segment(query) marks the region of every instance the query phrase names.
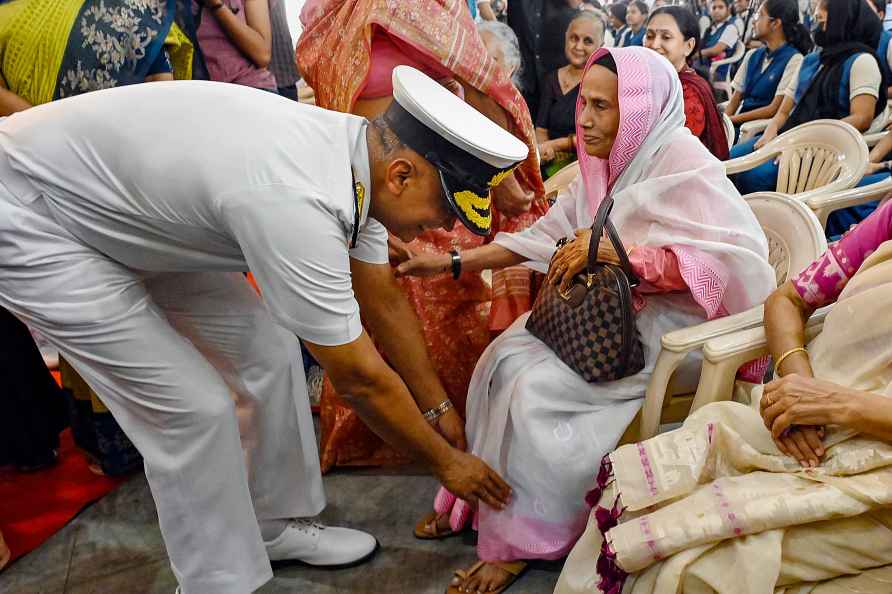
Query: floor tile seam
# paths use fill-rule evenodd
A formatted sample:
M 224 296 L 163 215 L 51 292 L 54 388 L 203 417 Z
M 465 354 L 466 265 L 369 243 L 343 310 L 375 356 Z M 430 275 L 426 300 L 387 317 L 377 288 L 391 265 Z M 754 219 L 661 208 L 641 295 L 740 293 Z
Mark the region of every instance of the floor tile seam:
M 76 548 L 79 531 L 76 525 L 72 527 L 74 528 L 74 533 L 69 551 L 68 561 L 66 569 L 66 573 L 62 591 L 63 594 L 67 594 L 69 580 L 73 563 L 74 552 Z

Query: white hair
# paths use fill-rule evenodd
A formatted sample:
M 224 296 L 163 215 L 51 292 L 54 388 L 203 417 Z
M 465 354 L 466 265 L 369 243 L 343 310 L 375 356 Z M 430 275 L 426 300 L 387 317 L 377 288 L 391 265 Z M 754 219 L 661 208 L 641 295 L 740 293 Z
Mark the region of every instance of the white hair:
M 523 67 L 518 40 L 514 32 L 507 24 L 497 21 L 482 21 L 476 24 L 479 33 L 489 32 L 500 42 L 505 58 L 505 62 L 508 68 L 513 70 L 512 81 L 516 87 L 521 88 L 521 74 Z

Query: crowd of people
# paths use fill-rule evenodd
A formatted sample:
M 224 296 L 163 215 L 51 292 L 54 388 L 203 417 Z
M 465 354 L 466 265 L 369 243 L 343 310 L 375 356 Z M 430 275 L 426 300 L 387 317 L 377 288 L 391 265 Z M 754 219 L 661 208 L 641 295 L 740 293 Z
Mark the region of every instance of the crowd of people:
M 827 223 L 828 252 L 778 288 L 767 237 L 743 196 L 776 188 L 780 165 L 774 160 L 729 177 L 722 162 L 751 153 L 803 123 L 837 119 L 866 134 L 889 126 L 892 50 L 881 0 L 644 1 L 552 0 L 306 0 L 300 14 L 303 34 L 291 40 L 284 0 L 12 0 L 0 4 L 0 152 L 0 364 L 9 376 L 9 414 L 0 419 L 0 462 L 30 472 L 54 463 L 59 431 L 76 412 L 49 375 L 32 334 L 44 336 L 114 417 L 95 430 L 141 454 L 181 594 L 243 594 L 270 578 L 269 559 L 333 566 L 363 562 L 378 548 L 371 535 L 314 521 L 326 502 L 320 475 L 333 467 L 393 464 L 420 457 L 443 484 L 414 528 L 418 539 L 437 540 L 476 530 L 477 560 L 457 570 L 446 591 L 496 594 L 510 587 L 533 561 L 568 558 L 554 593 L 771 592 L 782 586 L 809 587 L 892 565 L 892 538 L 886 508 L 892 499 L 890 335 L 881 309 L 892 296 L 892 205 L 877 202 L 836 211 Z M 616 447 L 640 410 L 665 333 L 761 306 L 775 373 L 748 404 L 728 402 L 701 407 L 678 428 L 640 443 Z M 639 370 L 613 381 L 588 382 L 530 329 L 531 309 L 549 289 L 567 298 L 593 254 L 636 277 L 630 304 L 644 357 Z M 892 173 L 892 133 L 876 141 L 860 186 L 883 182 Z M 306 391 L 310 365 L 323 367 L 318 453 Z M 605 203 L 624 250 L 590 230 Z M 806 324 L 816 309 L 833 305 L 818 336 L 807 341 Z M 569 167 L 579 172 L 558 194 L 546 194 L 546 181 Z M 297 104 L 299 80 L 312 89 L 315 108 Z M 765 130 L 741 141 L 742 127 L 761 121 Z M 758 565 L 763 569 L 747 579 L 727 568 Z M 179 115 L 176 131 L 157 133 Z M 0 534 L 0 567 L 9 556 Z

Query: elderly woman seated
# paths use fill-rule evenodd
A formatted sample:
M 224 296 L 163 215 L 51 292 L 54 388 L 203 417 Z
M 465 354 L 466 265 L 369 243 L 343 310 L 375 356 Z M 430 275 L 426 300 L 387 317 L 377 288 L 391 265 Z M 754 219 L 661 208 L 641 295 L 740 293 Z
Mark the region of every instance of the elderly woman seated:
M 616 201 L 611 218 L 644 285 L 636 295 L 637 328 L 646 353 L 641 372 L 610 382 L 588 383 L 525 327 L 529 314 L 522 316 L 489 346 L 477 364 L 469 387 L 466 429 L 471 451 L 481 456 L 509 481 L 516 495 L 507 509 L 480 508 L 474 525 L 478 530 L 478 561 L 469 570 L 458 572 L 449 592 L 502 592 L 532 559 L 559 559 L 567 553 L 584 529 L 588 511 L 583 498 L 599 459 L 613 448 L 641 405 L 663 334 L 720 315 L 740 311 L 764 300 L 774 284 L 774 273 L 767 261 L 767 241 L 751 211 L 724 174 L 722 164 L 686 129 L 680 80 L 669 62 L 650 50 L 638 47 L 596 51 L 583 74 L 576 118 L 581 174 L 544 217 L 523 232 L 498 235 L 491 244 L 462 253 L 462 267 L 474 270 L 524 264 L 543 273 L 550 267 L 548 282 L 565 287 L 585 267 L 590 241 L 597 241 L 601 261 L 618 261 L 609 241 L 591 235 L 592 217 L 605 197 Z M 467 505 L 441 489 L 431 514 L 415 528 L 419 538 L 437 538 L 453 534 L 472 522 Z M 422 254 L 398 266 L 401 274 L 435 274 L 450 269 L 451 255 Z M 555 243 L 565 238 L 575 238 L 558 251 Z
M 570 594 L 598 591 L 645 593 L 733 592 L 739 594 L 774 592 L 888 592 L 892 560 L 892 363 L 892 252 L 892 203 L 887 203 L 836 243 L 823 256 L 768 297 L 765 307 L 765 325 L 769 348 L 776 362 L 776 378 L 754 397 L 752 406 L 731 402 L 711 404 L 693 413 L 680 429 L 637 444 L 622 447 L 605 458 L 589 501 L 594 507 L 586 533 L 571 553 L 555 593 Z M 805 323 L 816 309 L 834 303 L 819 335 L 806 344 Z

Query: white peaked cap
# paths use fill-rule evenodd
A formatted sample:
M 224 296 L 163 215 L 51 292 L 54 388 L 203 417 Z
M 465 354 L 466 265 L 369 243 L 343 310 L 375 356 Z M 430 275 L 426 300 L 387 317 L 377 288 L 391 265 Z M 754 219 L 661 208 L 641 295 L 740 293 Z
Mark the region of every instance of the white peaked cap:
M 393 97 L 404 109 L 421 123 L 453 145 L 492 166 L 501 169 L 509 167 L 527 158 L 529 150 L 526 144 L 493 122 L 446 88 L 415 68 L 402 65 L 394 68 L 392 75 Z

